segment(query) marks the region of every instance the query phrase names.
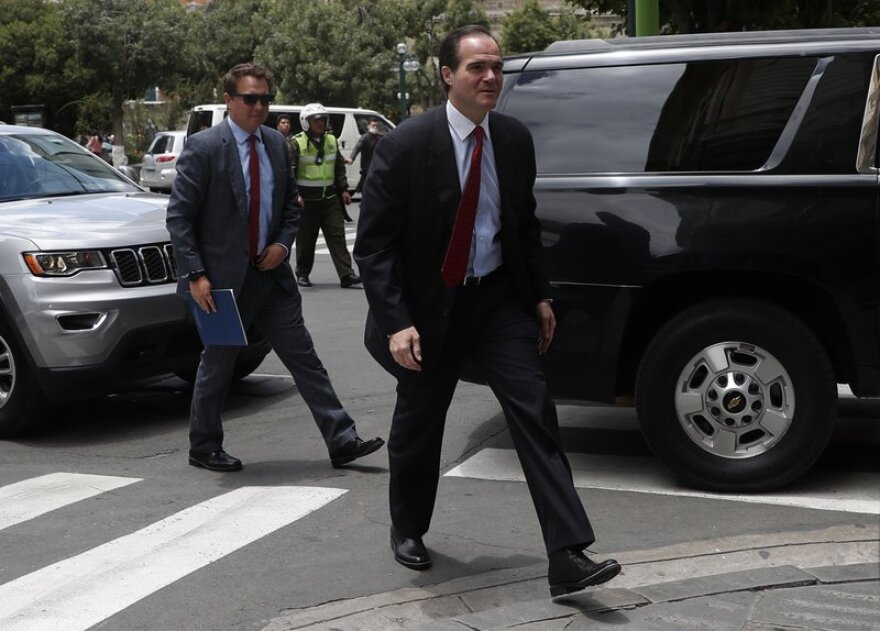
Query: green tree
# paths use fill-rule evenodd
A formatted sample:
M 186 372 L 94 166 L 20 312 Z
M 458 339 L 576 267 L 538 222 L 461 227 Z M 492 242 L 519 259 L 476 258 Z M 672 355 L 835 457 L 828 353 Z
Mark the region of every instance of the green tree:
M 659 0 L 661 31 L 681 33 L 830 27 L 867 26 L 880 24 L 880 7 L 875 0 L 767 0 L 763 2 L 731 2 L 727 0 Z M 627 14 L 628 0 L 566 0 L 570 5 L 601 13 L 613 13 L 623 16 Z
M 554 15 L 542 8 L 537 0 L 528 0 L 521 8 L 510 13 L 504 20 L 502 34 L 504 54 L 514 54 L 542 50 L 555 41 L 560 40 L 608 36 L 610 33 L 594 27 L 588 19 L 577 15 L 571 10 L 563 10 Z
M 117 145 L 124 144 L 123 105 L 126 99 L 141 98 L 148 87 L 173 81 L 188 61 L 174 51 L 183 51 L 187 33 L 186 11 L 177 0 L 65 0 L 60 6 L 68 38 L 73 44 L 73 61 L 86 73 L 98 92 L 103 91 L 110 95 L 108 106 Z
M 335 2 L 303 2 L 291 3 L 284 0 L 266 0 L 263 13 L 257 18 L 259 26 L 271 33 L 256 49 L 256 59 L 271 69 L 276 77 L 280 98 L 292 103 L 320 102 L 333 105 L 370 107 L 388 113 L 396 111 L 397 67 L 396 44 L 413 30 L 415 7 L 414 0 L 339 0 Z
M 506 54 L 513 54 L 543 50 L 546 46 L 560 38 L 558 33 L 557 26 L 549 12 L 543 9 L 537 0 L 528 0 L 521 8 L 510 13 L 503 22 L 503 48 Z
M 80 97 L 87 86 L 80 70 L 71 61 L 72 47 L 64 33 L 62 17 L 57 3 L 46 0 L 0 0 L 0 110 L 0 120 L 12 121 L 12 105 L 41 104 L 46 106 L 50 119 L 56 126 L 72 134 L 76 108 L 65 108 L 66 104 Z
M 213 0 L 206 8 L 192 12 L 188 49 L 192 67 L 190 78 L 197 82 L 205 80 L 214 81 L 218 88 L 220 79 L 227 70 L 237 64 L 255 60 L 255 50 L 274 32 L 274 25 L 259 18 L 267 9 L 267 0 Z
M 443 15 L 443 25 L 446 33 L 458 27 L 471 24 L 477 24 L 482 25 L 488 28 L 490 25 L 488 16 L 482 7 L 476 6 L 472 0 L 447 0 Z

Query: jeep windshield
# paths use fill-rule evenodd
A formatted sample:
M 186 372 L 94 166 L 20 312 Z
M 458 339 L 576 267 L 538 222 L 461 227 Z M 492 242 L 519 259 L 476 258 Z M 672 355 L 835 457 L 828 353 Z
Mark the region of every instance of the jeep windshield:
M 0 134 L 0 202 L 23 199 L 107 192 L 135 192 L 139 190 L 108 164 L 67 138 L 53 133 L 19 133 L 13 134 Z

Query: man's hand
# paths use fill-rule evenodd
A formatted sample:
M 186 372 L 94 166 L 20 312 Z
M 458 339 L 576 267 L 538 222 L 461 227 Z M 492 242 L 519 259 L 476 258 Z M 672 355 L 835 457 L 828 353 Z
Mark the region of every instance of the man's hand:
M 202 276 L 194 281 L 189 282 L 190 293 L 195 301 L 204 312 L 209 313 L 213 313 L 217 310 L 211 293 L 212 285 L 207 276 Z
M 347 206 L 351 204 L 351 197 L 350 192 L 347 191 L 343 192 L 341 196 L 343 203 Z
M 389 349 L 396 363 L 407 369 L 417 371 L 421 371 L 421 365 L 422 357 L 419 332 L 412 326 L 395 333 L 389 336 Z
M 284 260 L 287 255 L 287 250 L 279 244 L 274 243 L 267 246 L 256 261 L 256 267 L 261 271 L 269 271 L 279 266 Z
M 555 332 L 556 324 L 555 316 L 550 303 L 542 300 L 536 307 L 536 313 L 540 326 L 540 331 L 538 343 L 538 348 L 539 354 L 544 354 L 549 348 L 552 342 Z

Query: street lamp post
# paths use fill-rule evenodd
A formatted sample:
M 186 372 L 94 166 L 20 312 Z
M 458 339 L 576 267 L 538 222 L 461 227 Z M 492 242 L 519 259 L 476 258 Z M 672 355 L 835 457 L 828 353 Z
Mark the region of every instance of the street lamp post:
M 407 46 L 405 42 L 397 43 L 396 50 L 398 56 L 399 68 L 399 119 L 401 123 L 406 117 L 406 91 L 405 70 L 404 65 L 407 58 Z

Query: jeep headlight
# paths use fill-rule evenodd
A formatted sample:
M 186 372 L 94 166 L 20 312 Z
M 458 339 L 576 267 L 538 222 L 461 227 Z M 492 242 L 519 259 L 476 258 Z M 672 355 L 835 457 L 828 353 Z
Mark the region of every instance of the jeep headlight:
M 37 276 L 70 276 L 86 269 L 106 268 L 107 265 L 101 252 L 96 250 L 90 251 L 44 252 L 24 253 L 25 262 L 32 273 Z

